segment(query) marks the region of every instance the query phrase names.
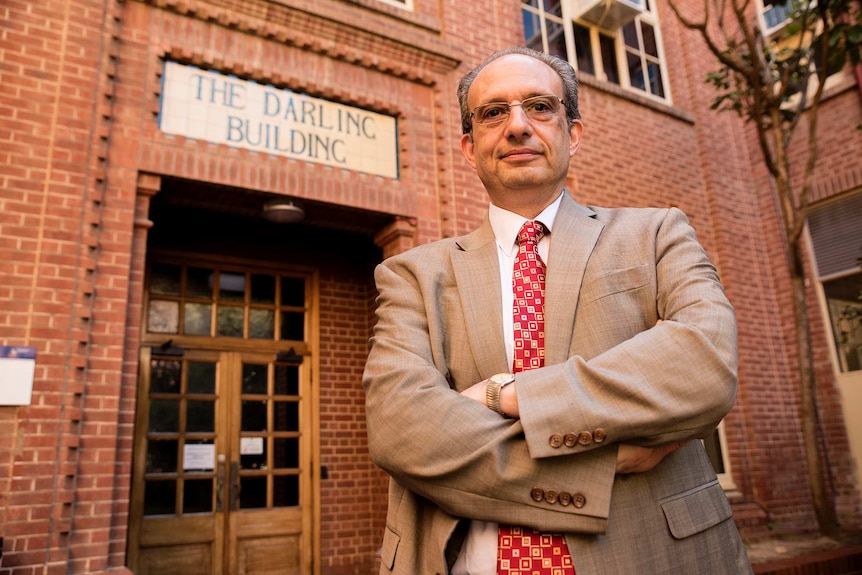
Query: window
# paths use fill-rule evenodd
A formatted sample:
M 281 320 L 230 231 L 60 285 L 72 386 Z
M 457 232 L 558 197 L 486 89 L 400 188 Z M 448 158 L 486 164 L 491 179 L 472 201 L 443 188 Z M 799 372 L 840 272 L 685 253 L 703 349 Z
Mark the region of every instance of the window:
M 800 41 L 800 34 L 805 34 L 808 43 L 813 36 L 821 33 L 823 26 L 817 15 L 817 5 L 813 0 L 809 3 L 805 0 L 762 0 L 760 15 L 760 26 L 763 31 L 763 35 L 771 40 L 771 46 L 777 58 L 782 59 L 788 57 L 782 54 L 783 49 L 794 53 L 798 51 Z M 826 79 L 824 87 L 828 89 L 838 84 L 845 75 L 839 75 L 843 68 L 843 63 L 829 62 L 823 65 L 821 48 L 819 42 L 814 44 L 810 60 L 814 67 L 805 87 L 810 96 L 814 91 L 819 78 L 825 73 Z M 803 30 L 794 30 L 785 27 L 790 23 L 792 17 L 808 10 L 811 23 Z M 798 85 L 791 89 L 787 106 L 791 109 L 799 104 L 799 94 L 804 86 Z M 810 47 L 810 44 L 803 43 L 803 47 Z
M 762 14 L 764 29 L 768 34 L 776 30 L 783 25 L 788 19 L 792 9 L 790 0 L 763 0 L 763 7 Z
M 703 439 L 703 443 L 706 451 L 715 471 L 720 484 L 725 491 L 731 491 L 737 489 L 732 478 L 729 459 L 727 455 L 726 448 L 727 441 L 725 435 L 724 423 L 723 420 L 710 436 Z
M 566 43 L 562 15 L 562 9 L 560 0 L 523 0 L 522 12 L 525 34 L 526 46 L 536 50 L 567 59 Z
M 834 348 L 837 371 L 841 373 L 862 372 L 862 226 L 858 226 L 862 218 L 862 192 L 858 192 L 843 199 L 815 209 L 808 217 L 809 234 L 812 242 L 817 274 L 822 286 Z
M 622 27 L 628 75 L 631 87 L 644 91 L 664 99 L 664 90 L 662 78 L 662 69 L 659 57 L 655 30 L 654 26 L 641 20 L 636 20 Z
M 414 9 L 413 8 L 413 0 L 380 0 L 381 2 L 402 8 L 410 10 Z
M 585 11 L 583 18 L 589 17 L 593 22 L 576 16 L 590 0 L 576 0 L 564 3 L 551 0 L 522 0 L 522 10 L 526 46 L 568 59 L 578 72 L 665 101 L 669 99 L 666 89 L 665 69 L 657 20 L 650 3 L 640 4 L 631 0 L 611 0 L 623 6 L 621 13 L 630 16 L 612 20 L 622 25 L 612 29 L 595 24 L 597 20 Z

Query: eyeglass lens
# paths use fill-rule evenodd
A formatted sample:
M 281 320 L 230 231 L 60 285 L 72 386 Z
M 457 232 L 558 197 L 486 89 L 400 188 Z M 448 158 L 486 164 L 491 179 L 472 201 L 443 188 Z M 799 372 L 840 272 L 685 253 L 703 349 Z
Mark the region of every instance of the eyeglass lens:
M 512 106 L 521 106 L 527 116 L 536 120 L 547 120 L 557 113 L 562 102 L 559 97 L 551 95 L 543 95 L 528 98 L 517 104 L 512 104 L 505 102 L 493 102 L 476 107 L 471 115 L 475 122 L 481 124 L 495 124 L 505 120 L 509 117 Z

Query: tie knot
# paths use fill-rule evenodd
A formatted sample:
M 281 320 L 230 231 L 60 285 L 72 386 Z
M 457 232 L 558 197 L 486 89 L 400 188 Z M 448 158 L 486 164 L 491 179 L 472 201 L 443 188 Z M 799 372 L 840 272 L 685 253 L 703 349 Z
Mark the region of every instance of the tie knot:
M 535 221 L 527 221 L 522 226 L 518 235 L 518 244 L 528 243 L 537 244 L 545 234 L 545 227 L 541 222 Z

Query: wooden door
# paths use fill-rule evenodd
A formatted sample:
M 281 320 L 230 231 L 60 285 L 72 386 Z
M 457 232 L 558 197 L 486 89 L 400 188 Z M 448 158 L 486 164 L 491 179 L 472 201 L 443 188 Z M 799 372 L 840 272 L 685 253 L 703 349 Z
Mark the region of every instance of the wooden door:
M 310 465 L 303 465 L 302 455 L 312 450 L 309 435 L 302 432 L 302 424 L 312 416 L 303 397 L 308 397 L 309 385 L 301 365 L 290 361 L 279 361 L 266 354 L 243 353 L 234 355 L 233 367 L 242 384 L 236 388 L 234 427 L 230 447 L 230 483 L 227 516 L 228 541 L 226 547 L 228 573 L 240 575 L 302 575 L 311 573 L 310 557 L 311 515 L 308 494 L 311 490 Z
M 296 277 L 206 268 L 196 263 L 195 267 L 171 264 L 148 274 L 144 344 L 141 349 L 130 516 L 128 564 L 137 575 L 311 575 L 314 552 L 313 527 L 314 520 L 312 472 L 316 436 L 308 345 L 309 280 Z M 197 288 L 192 274 L 205 272 L 215 279 Z M 254 289 L 258 278 L 277 289 L 265 289 L 263 298 Z M 155 281 L 157 273 L 176 274 L 177 281 Z

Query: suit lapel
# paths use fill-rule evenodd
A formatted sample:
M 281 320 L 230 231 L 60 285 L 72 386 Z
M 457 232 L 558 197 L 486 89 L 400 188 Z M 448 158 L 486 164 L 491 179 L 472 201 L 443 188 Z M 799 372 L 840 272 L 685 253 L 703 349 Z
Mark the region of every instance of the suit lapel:
M 569 357 L 580 290 L 588 260 L 593 251 L 604 225 L 596 220 L 594 211 L 577 203 L 566 192 L 553 226 L 546 281 L 545 310 L 545 322 L 546 364 L 550 365 L 563 362 Z
M 457 243 L 460 250 L 453 252 L 451 260 L 461 301 L 472 354 L 479 372 L 484 376 L 506 371 L 508 362 L 502 337 L 503 329 L 502 325 L 499 262 L 496 252 L 497 248 L 490 225 L 486 218 L 485 224 L 476 231 L 460 239 Z

